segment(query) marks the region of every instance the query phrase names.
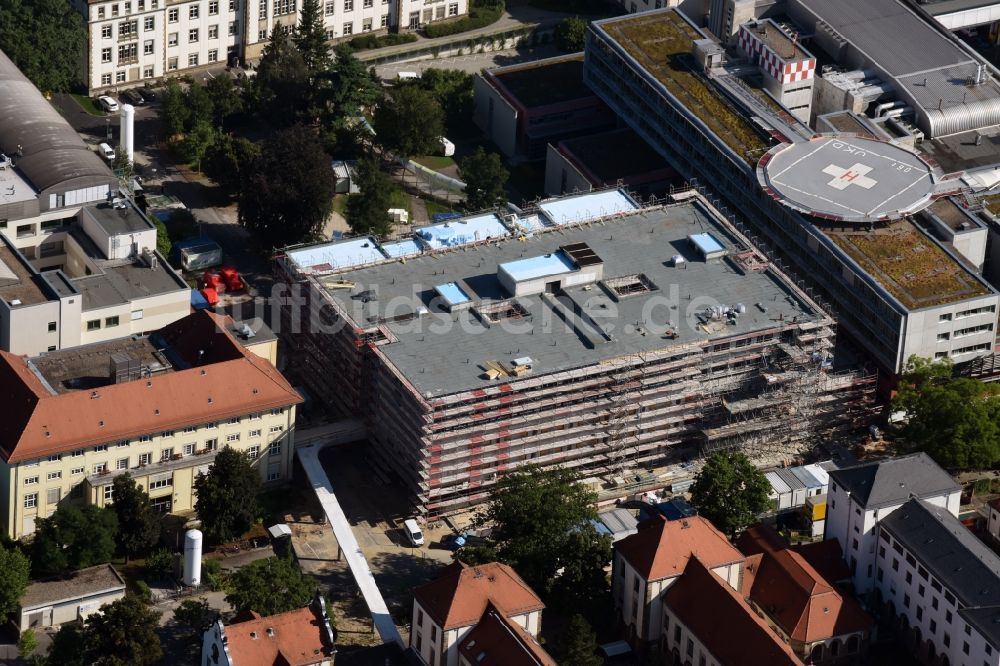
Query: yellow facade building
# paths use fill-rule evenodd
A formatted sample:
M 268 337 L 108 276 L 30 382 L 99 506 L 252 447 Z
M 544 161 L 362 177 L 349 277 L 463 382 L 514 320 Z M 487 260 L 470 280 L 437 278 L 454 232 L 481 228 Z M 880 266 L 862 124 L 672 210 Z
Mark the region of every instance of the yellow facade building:
M 0 351 L 0 398 L 5 422 L 0 431 L 0 518 L 4 531 L 14 540 L 33 533 L 37 519 L 47 517 L 63 502 L 111 504 L 113 478 L 128 471 L 149 494 L 154 507 L 164 513 L 185 513 L 194 509 L 193 481 L 198 473 L 207 471 L 218 451 L 227 446 L 245 452 L 259 470 L 265 485 L 279 485 L 291 476 L 296 406 L 302 399 L 274 366 L 277 341 L 272 334 L 256 336 L 227 317 L 199 311 L 148 335 L 100 343 L 26 358 Z

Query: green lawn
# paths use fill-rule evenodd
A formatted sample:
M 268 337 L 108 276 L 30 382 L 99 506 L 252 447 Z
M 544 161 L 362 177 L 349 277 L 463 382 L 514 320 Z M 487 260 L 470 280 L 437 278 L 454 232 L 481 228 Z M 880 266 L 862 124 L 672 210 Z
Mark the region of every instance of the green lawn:
M 401 208 L 407 211 L 411 220 L 412 220 L 412 210 L 411 199 L 409 195 L 403 191 L 397 189 L 392 192 L 390 196 L 390 208 Z
M 450 167 L 455 166 L 455 161 L 450 157 L 432 155 L 424 156 L 412 158 L 414 162 L 433 170 L 438 171 Z
M 429 218 L 433 219 L 433 215 L 439 213 L 448 213 L 457 212 L 452 208 L 450 207 L 429 199 L 425 199 L 426 210 Z
M 102 116 L 106 115 L 104 111 L 98 107 L 95 101 L 88 96 L 80 94 L 72 94 L 72 96 L 77 103 L 89 114 L 97 116 Z
M 333 207 L 334 211 L 343 216 L 346 216 L 346 211 L 347 205 L 348 195 L 344 194 L 337 194 L 334 198 L 333 203 Z

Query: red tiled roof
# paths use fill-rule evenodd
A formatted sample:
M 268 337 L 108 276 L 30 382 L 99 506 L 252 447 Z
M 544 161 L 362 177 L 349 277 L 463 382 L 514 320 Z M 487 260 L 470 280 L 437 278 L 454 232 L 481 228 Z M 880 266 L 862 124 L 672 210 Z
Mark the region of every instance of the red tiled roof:
M 266 617 L 251 613 L 249 618 L 234 622 L 225 627 L 225 635 L 228 640 L 227 645 L 234 666 L 309 666 L 328 658 L 333 647 L 327 635 L 323 620 L 313 606 Z
M 843 559 L 843 553 L 836 539 L 791 546 L 769 525 L 758 524 L 746 529 L 735 542 L 737 547 L 747 556 L 767 552 L 776 552 L 787 548 L 798 553 L 821 575 L 824 580 L 832 585 L 845 580 L 849 580 L 851 576 L 850 571 Z
M 661 515 L 657 515 L 638 525 L 638 531 L 615 544 L 615 548 L 636 571 L 648 581 L 669 578 L 679 575 L 684 571 L 690 556 L 695 555 L 710 568 L 743 561 L 745 557 L 709 521 L 699 516 L 669 522 Z
M 765 552 L 755 573 L 749 596 L 750 600 L 765 612 L 792 640 L 806 642 L 822 640 L 870 629 L 873 621 L 852 598 L 845 598 L 828 583 L 822 577 L 799 553 L 789 549 L 772 552 Z
M 459 650 L 469 662 L 478 666 L 558 666 L 554 659 L 544 650 L 535 638 L 516 622 L 510 621 L 490 603 L 478 623 L 459 644 Z
M 481 618 L 490 603 L 506 617 L 542 610 L 544 606 L 541 600 L 521 578 L 507 565 L 495 562 L 473 567 L 457 561 L 446 567 L 436 579 L 415 589 L 414 596 L 418 603 L 443 630 L 473 625 Z
M 733 589 L 696 557 L 690 557 L 680 579 L 670 585 L 663 596 L 663 603 L 698 639 L 711 653 L 721 666 L 744 666 L 748 664 L 765 664 L 769 666 L 802 666 L 793 652 Z
M 200 365 L 174 371 L 147 379 L 99 387 L 93 399 L 91 390 L 52 394 L 28 365 L 26 358 L 0 351 L 0 404 L 4 404 L 4 426 L 0 431 L 0 455 L 9 464 L 92 445 L 200 424 L 269 409 L 287 407 L 300 403 L 302 399 L 274 366 L 264 359 L 244 349 L 227 329 L 225 317 L 204 311 L 192 314 L 158 332 L 182 358 L 190 362 L 196 348 L 206 350 Z

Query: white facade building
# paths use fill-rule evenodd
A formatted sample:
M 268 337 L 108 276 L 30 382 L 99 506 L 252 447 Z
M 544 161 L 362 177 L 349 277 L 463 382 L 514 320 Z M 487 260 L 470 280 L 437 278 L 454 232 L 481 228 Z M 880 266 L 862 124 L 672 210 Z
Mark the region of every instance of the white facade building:
M 526 583 L 507 564 L 491 563 L 472 567 L 457 560 L 443 570 L 437 578 L 415 590 L 410 640 L 410 646 L 427 666 L 460 666 L 460 644 L 479 623 L 490 606 L 502 615 L 507 622 L 519 626 L 529 636 L 537 638 L 541 625 L 541 615 L 544 605 Z
M 303 0 L 74 0 L 75 7 L 84 15 L 88 26 L 88 51 L 86 61 L 86 81 L 92 95 L 144 84 L 163 77 L 214 64 L 258 59 L 276 26 L 295 27 Z M 372 32 L 392 30 L 415 30 L 428 23 L 458 17 L 468 12 L 468 0 L 320 0 L 328 39 L 334 40 Z
M 829 472 L 830 482 L 827 503 L 827 516 L 824 539 L 838 539 L 851 572 L 855 591 L 859 596 L 870 592 L 875 584 L 876 544 L 876 527 L 880 522 L 913 497 L 943 508 L 957 516 L 960 500 L 960 486 L 943 470 L 925 454 L 919 453 L 894 459 L 859 465 Z
M 946 665 L 994 666 L 1000 663 L 1000 558 L 961 523 L 952 509 L 923 500 L 911 499 L 878 525 L 876 587 L 883 607 L 902 630 L 904 641 L 922 662 Z

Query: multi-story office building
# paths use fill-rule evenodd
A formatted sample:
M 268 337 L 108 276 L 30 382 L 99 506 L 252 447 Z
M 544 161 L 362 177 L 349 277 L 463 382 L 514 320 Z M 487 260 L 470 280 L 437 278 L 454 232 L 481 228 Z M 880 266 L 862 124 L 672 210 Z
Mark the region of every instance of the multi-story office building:
M 93 94 L 134 86 L 215 63 L 258 59 L 276 26 L 292 28 L 298 23 L 302 0 L 74 0 L 75 7 L 84 15 L 88 28 L 88 47 L 86 65 L 86 83 Z M 468 13 L 468 0 L 322 0 L 321 5 L 328 38 L 334 40 L 372 32 L 395 30 L 415 30 L 428 23 L 457 17 Z
M 957 515 L 960 502 L 960 486 L 943 470 L 925 454 L 921 453 L 884 461 L 864 464 L 831 471 L 828 495 L 825 539 L 837 539 L 849 564 L 856 593 L 864 594 L 870 591 L 876 583 L 875 568 L 878 524 L 912 498 L 937 506 Z
M 235 447 L 253 460 L 265 484 L 280 484 L 291 475 L 295 406 L 302 400 L 271 363 L 277 341 L 273 335 L 246 336 L 236 331 L 232 320 L 200 311 L 148 335 L 89 345 L 27 358 L 0 351 L 0 397 L 4 405 L 5 424 L 0 433 L 0 519 L 7 535 L 16 539 L 34 532 L 36 519 L 50 515 L 62 501 L 85 502 L 103 506 L 113 501 L 113 478 L 129 472 L 150 495 L 154 507 L 163 512 L 189 513 L 194 507 L 193 482 L 198 473 L 206 471 L 221 447 Z
M 588 30 L 584 81 L 633 129 L 663 155 L 674 169 L 728 209 L 726 213 L 776 261 L 783 263 L 818 298 L 828 300 L 840 326 L 886 370 L 898 373 L 911 355 L 969 361 L 994 349 L 999 295 L 954 248 L 924 229 L 923 211 L 937 199 L 962 190 L 962 164 L 955 164 L 956 151 L 949 148 L 951 173 L 925 153 L 889 140 L 834 135 L 819 137 L 763 91 L 754 89 L 729 71 L 715 67 L 708 78 L 697 58 L 708 35 L 674 9 L 594 22 Z M 995 82 L 987 78 L 974 93 L 984 101 L 978 106 L 953 99 L 963 97 L 964 82 L 947 81 L 945 120 L 930 112 L 916 119 L 921 126 L 958 130 L 989 125 L 1000 96 Z M 925 42 L 934 47 L 913 57 L 929 66 L 951 60 L 975 60 L 942 36 L 930 31 Z M 918 52 L 925 44 L 894 38 L 895 48 Z M 848 38 L 862 39 L 844 26 Z M 880 0 L 894 6 L 897 0 Z
M 667 465 L 697 451 L 737 445 L 751 446 L 762 459 L 782 460 L 820 429 L 852 428 L 865 421 L 874 377 L 827 367 L 824 362 L 833 336 L 832 320 L 697 195 L 681 203 L 642 208 L 619 189 L 543 201 L 537 210 L 510 217 L 482 213 L 418 229 L 412 239 L 383 244 L 367 237 L 289 250 L 275 262 L 279 278 L 301 291 L 283 304 L 283 328 L 292 351 L 291 362 L 312 392 L 346 413 L 365 418 L 377 461 L 400 476 L 420 511 L 430 514 L 455 513 L 484 501 L 497 476 L 522 464 L 557 465 L 608 483 L 610 492 L 623 492 L 613 481 L 625 471 Z M 648 474 L 650 487 L 664 482 Z

